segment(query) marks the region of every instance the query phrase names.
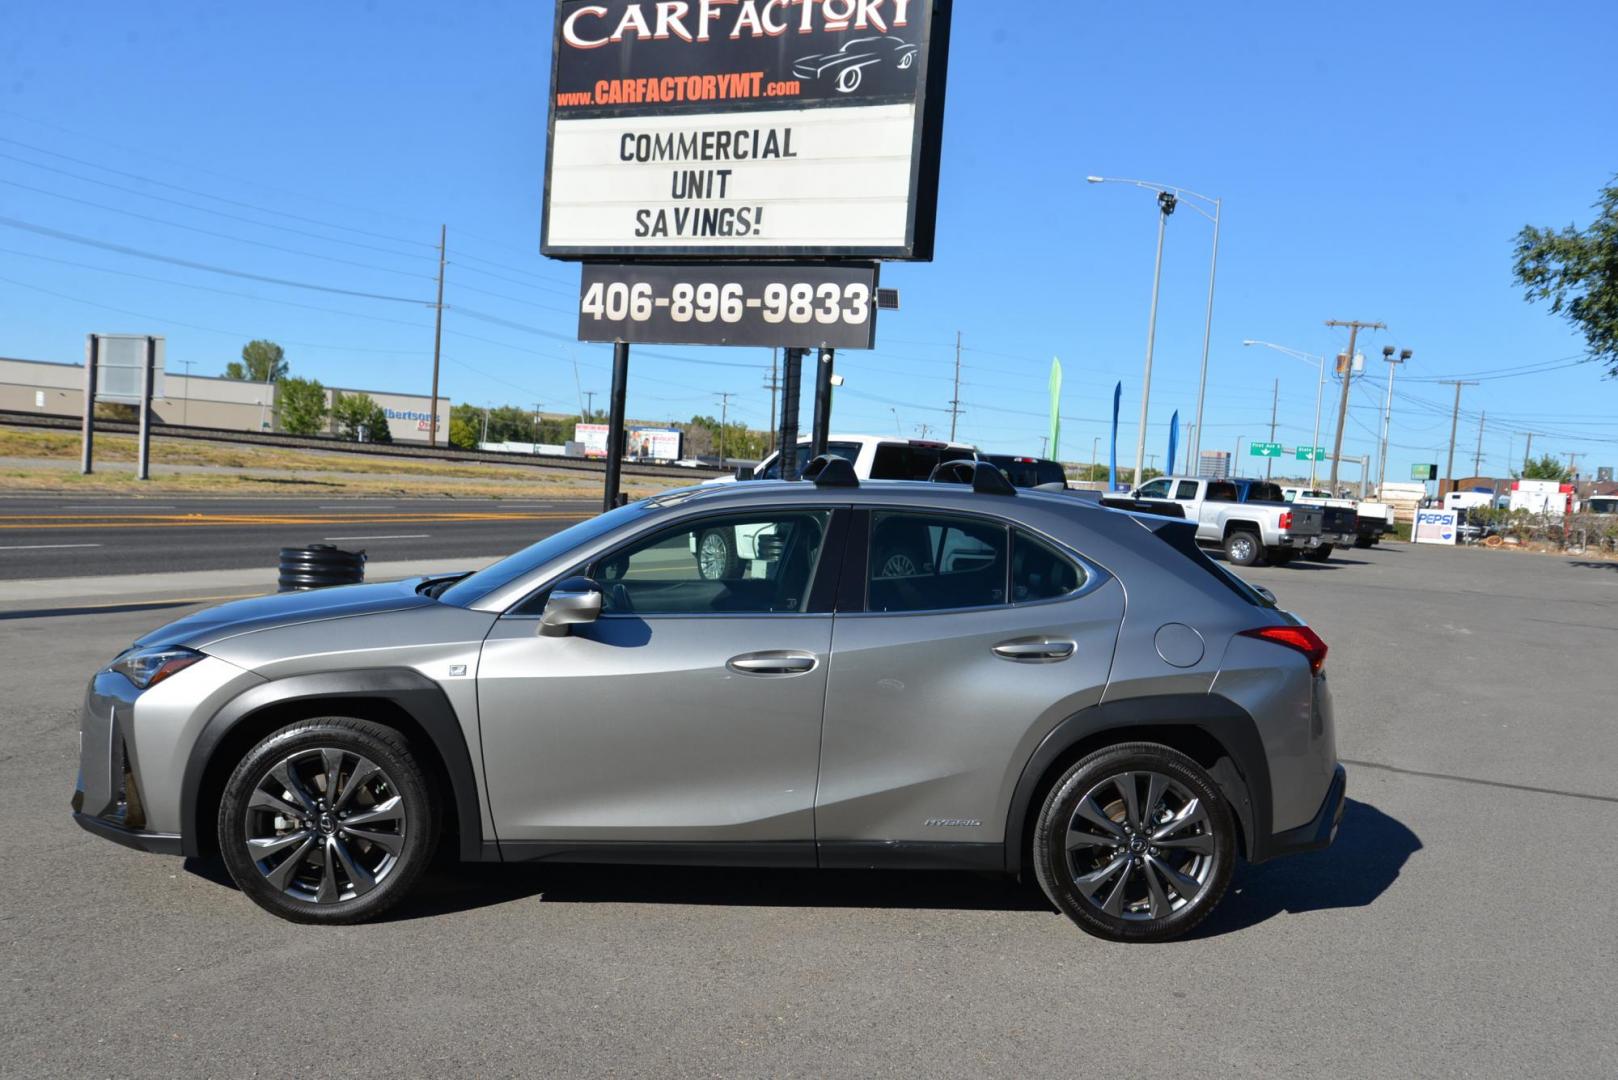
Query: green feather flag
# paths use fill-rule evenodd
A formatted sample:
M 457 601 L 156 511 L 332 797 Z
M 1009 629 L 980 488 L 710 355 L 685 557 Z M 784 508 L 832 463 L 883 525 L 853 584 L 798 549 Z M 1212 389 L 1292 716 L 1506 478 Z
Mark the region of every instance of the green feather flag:
M 1059 444 L 1060 436 L 1060 398 L 1062 386 L 1062 370 L 1059 358 L 1053 357 L 1050 379 L 1050 420 L 1049 424 L 1048 457 L 1053 460 L 1060 460 Z

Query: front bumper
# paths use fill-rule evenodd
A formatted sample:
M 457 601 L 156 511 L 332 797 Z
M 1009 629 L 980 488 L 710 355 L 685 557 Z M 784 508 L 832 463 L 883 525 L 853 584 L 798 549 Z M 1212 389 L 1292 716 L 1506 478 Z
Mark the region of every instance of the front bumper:
M 1325 849 L 1334 841 L 1343 816 L 1346 803 L 1346 769 L 1339 763 L 1335 768 L 1325 799 L 1313 819 L 1300 826 L 1271 836 L 1265 848 L 1265 859 Z
M 156 854 L 182 855 L 182 838 L 177 834 L 149 832 L 128 827 L 107 819 L 75 811 L 73 817 L 78 825 L 93 834 L 133 849 Z

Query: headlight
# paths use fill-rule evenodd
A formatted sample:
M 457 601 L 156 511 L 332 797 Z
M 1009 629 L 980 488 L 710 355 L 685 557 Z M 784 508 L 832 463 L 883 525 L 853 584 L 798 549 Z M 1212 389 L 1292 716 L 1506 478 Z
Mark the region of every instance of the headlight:
M 138 688 L 144 690 L 205 658 L 203 654 L 187 648 L 161 647 L 145 649 L 132 649 L 122 655 L 110 665 L 109 670 L 123 674 Z

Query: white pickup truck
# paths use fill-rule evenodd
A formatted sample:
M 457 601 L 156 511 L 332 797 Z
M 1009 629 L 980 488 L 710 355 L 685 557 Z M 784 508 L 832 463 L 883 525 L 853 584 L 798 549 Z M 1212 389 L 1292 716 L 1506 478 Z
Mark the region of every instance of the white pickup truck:
M 1159 477 L 1137 488 L 1131 494 L 1138 499 L 1168 500 L 1181 504 L 1187 519 L 1197 522 L 1198 543 L 1222 547 L 1229 562 L 1239 566 L 1252 566 L 1266 559 L 1274 565 L 1283 565 L 1321 536 L 1324 515 L 1321 508 L 1304 505 L 1294 506 L 1282 501 L 1280 488 L 1262 481 L 1246 484 L 1247 501 L 1241 501 L 1244 486 L 1229 480 L 1211 480 L 1189 477 Z

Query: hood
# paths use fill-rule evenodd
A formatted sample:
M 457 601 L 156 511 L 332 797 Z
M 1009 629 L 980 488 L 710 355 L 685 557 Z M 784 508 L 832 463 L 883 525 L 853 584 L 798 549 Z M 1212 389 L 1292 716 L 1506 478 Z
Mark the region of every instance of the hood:
M 301 592 L 282 593 L 235 601 L 201 611 L 150 632 L 136 641 L 136 646 L 181 645 L 200 649 L 210 643 L 254 631 L 315 621 L 436 605 L 436 600 L 416 594 L 424 577 L 395 582 L 337 587 Z

